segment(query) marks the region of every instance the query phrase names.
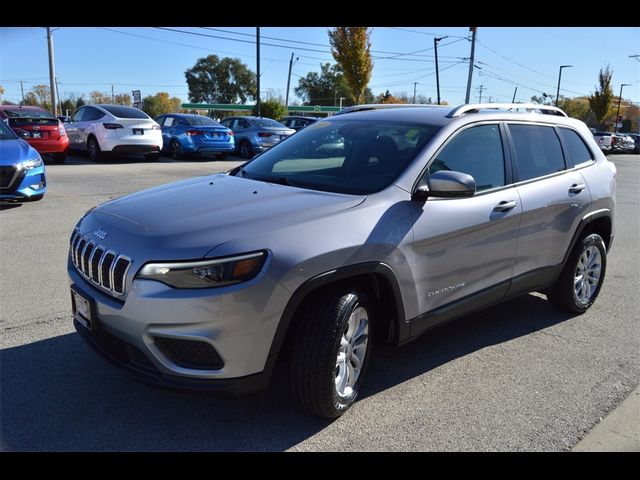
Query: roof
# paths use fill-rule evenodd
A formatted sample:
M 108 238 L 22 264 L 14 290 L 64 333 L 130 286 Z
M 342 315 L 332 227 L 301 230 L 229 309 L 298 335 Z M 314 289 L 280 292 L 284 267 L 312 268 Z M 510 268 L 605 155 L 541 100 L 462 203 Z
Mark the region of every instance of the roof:
M 6 105 L 0 105 L 0 109 L 5 110 L 15 110 L 17 109 L 31 111 L 48 111 L 43 108 L 38 106 L 26 106 L 14 105 L 10 105 L 4 104 Z

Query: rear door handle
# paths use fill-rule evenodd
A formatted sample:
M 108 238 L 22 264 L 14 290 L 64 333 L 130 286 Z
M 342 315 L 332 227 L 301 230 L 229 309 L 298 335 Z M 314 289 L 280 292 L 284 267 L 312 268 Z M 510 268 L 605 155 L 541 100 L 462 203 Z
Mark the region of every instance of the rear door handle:
M 517 204 L 515 200 L 510 200 L 512 201 L 502 201 L 495 206 L 493 210 L 497 212 L 505 212 L 510 210 L 516 207 Z
M 586 185 L 584 184 L 573 184 L 569 189 L 569 193 L 573 193 L 576 194 L 582 192 L 586 187 Z

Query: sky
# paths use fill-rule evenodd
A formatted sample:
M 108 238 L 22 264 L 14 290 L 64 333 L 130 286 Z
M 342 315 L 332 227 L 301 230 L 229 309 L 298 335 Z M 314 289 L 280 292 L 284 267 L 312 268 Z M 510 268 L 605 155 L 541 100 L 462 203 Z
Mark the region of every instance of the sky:
M 640 57 L 629 57 L 640 54 L 640 27 L 478 27 L 470 101 L 498 102 L 510 102 L 517 86 L 516 101 L 529 101 L 532 96 L 544 93 L 555 96 L 560 65 L 574 65 L 562 70 L 561 95 L 571 97 L 592 94 L 597 84 L 599 69 L 609 64 L 613 71 L 612 84 L 614 94 L 618 95 L 622 83 L 631 84 L 624 87 L 622 98 L 640 104 Z M 54 31 L 55 68 L 61 97 L 98 90 L 111 94 L 112 84 L 115 94 L 140 89 L 143 97 L 164 90 L 188 103 L 188 88 L 183 73 L 200 58 L 210 54 L 238 58 L 252 70 L 256 70 L 255 27 L 61 27 Z M 388 90 L 392 93 L 405 93 L 411 98 L 415 89 L 417 94 L 436 99 L 436 87 L 433 37 L 445 37 L 438 44 L 441 98 L 452 105 L 464 103 L 466 90 L 471 42 L 469 27 L 387 27 L 372 27 L 371 50 L 374 66 L 369 86 L 375 95 Z M 320 71 L 320 63 L 333 62 L 327 35 L 328 27 L 261 27 L 261 95 L 285 96 L 289 60 L 293 52 L 296 60 L 292 70 L 290 102 L 296 99 L 294 88 L 309 71 Z M 26 93 L 34 84 L 49 84 L 48 55 L 45 29 L 38 27 L 1 27 L 0 32 L 0 84 L 5 90 L 2 100 L 21 100 L 20 80 Z

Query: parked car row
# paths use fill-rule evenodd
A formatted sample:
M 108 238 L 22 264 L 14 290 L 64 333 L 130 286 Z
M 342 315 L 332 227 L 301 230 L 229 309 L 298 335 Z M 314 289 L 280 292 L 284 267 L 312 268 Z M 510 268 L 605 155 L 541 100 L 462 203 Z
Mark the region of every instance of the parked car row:
M 640 153 L 640 134 L 620 133 L 615 133 L 603 131 L 596 131 L 593 135 L 596 142 L 600 148 L 604 153 Z

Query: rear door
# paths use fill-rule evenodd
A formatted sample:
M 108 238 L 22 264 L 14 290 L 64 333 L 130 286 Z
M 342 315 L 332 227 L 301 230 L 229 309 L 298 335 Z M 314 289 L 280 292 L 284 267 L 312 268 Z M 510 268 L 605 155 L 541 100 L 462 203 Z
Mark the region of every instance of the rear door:
M 413 271 L 420 311 L 425 313 L 474 294 L 489 290 L 498 300 L 506 293 L 511 275 L 518 234 L 518 229 L 522 211 L 516 189 L 512 183 L 507 151 L 503 141 L 505 132 L 499 123 L 486 123 L 467 127 L 455 134 L 434 157 L 431 161 L 428 174 L 441 170 L 454 170 L 472 175 L 476 181 L 476 193 L 470 198 L 430 198 L 423 203 L 411 202 L 414 213 Z M 417 333 L 428 325 L 412 325 L 411 334 Z
M 174 133 L 175 126 L 178 120 L 172 116 L 168 115 L 155 120 L 160 125 L 162 133 L 163 145 L 167 147 L 169 146 L 171 138 Z
M 526 124 L 508 123 L 508 129 L 514 156 L 514 176 L 523 211 L 514 267 L 514 277 L 538 270 L 543 276 L 545 268 L 551 275 L 555 266 L 559 265 L 563 259 L 579 221 L 586 212 L 591 200 L 590 192 L 579 170 L 573 168 L 560 139 L 560 131 L 554 126 L 530 123 Z

